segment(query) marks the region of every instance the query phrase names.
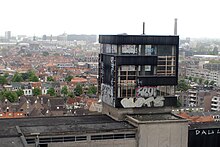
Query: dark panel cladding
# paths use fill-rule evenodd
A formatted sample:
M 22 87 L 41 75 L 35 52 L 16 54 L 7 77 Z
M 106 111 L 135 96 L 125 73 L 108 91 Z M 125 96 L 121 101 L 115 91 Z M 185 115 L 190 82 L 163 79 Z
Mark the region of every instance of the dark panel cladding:
M 171 97 L 163 97 L 165 98 L 164 102 L 164 106 L 162 107 L 176 107 L 177 105 L 177 97 L 173 96 Z M 123 108 L 122 104 L 121 103 L 121 102 L 123 98 L 116 98 L 115 103 L 115 107 L 118 108 Z M 153 107 L 149 107 L 150 108 L 154 107 L 152 106 Z M 146 107 L 147 109 L 147 106 L 145 106 Z
M 213 128 L 208 128 L 210 129 L 199 129 L 189 130 L 188 143 L 188 147 L 220 147 L 220 128 L 216 129 L 218 128 L 211 129 Z
M 142 56 L 138 55 L 140 56 L 136 55 L 122 55 L 120 56 L 116 56 L 116 63 L 118 66 L 123 65 L 152 65 L 156 66 L 157 64 L 157 56 Z
M 144 35 L 99 35 L 99 42 L 102 44 L 140 44 L 138 45 L 147 44 L 151 44 L 158 45 L 156 44 L 163 45 L 178 45 L 179 43 L 179 36 L 162 36 Z
M 178 84 L 177 77 L 173 76 L 147 76 L 149 77 L 145 76 L 138 76 L 137 81 L 138 86 L 163 86 L 172 85 L 176 85 Z
M 164 106 L 168 106 L 175 107 L 177 106 L 177 97 L 173 96 L 171 97 L 165 97 Z
M 102 56 L 103 62 L 103 70 L 102 68 L 103 72 L 102 75 L 103 73 L 103 79 L 102 79 L 104 84 L 106 84 L 110 85 L 111 83 L 111 79 L 113 75 L 111 75 L 111 57 L 113 56 L 104 55 Z

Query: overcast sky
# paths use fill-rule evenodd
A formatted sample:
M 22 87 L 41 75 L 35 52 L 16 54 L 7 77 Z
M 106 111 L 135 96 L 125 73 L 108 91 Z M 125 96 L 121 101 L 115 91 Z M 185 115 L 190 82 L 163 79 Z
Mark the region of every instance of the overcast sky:
M 197 37 L 220 38 L 220 0 L 0 0 L 0 36 L 3 36 L 5 31 L 12 31 L 12 35 L 19 35 L 24 34 L 32 36 L 34 35 L 42 36 L 43 34 L 50 35 L 50 34 L 57 35 L 61 34 L 65 32 L 69 34 L 117 34 L 121 33 L 134 34 L 142 34 L 142 22 L 144 21 L 146 25 L 146 34 L 167 35 L 173 34 L 174 30 L 174 18 L 178 18 L 178 34 L 181 37 Z

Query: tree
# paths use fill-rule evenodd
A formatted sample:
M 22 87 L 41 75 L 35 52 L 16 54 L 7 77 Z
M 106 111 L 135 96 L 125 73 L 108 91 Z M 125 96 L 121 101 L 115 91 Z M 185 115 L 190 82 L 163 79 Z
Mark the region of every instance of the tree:
M 97 90 L 98 89 L 94 86 L 90 86 L 88 89 L 88 92 L 86 93 L 91 94 L 93 95 L 96 94 Z
M 199 79 L 195 77 L 193 80 L 195 82 L 199 81 L 197 80 Z
M 190 75 L 189 80 L 192 81 L 192 77 Z
M 177 89 L 179 91 L 187 91 L 190 87 L 186 82 L 185 80 L 181 80 L 178 82 Z
M 73 92 L 68 92 L 68 97 L 73 98 L 75 98 L 75 96 Z
M 66 82 L 70 82 L 72 80 L 73 76 L 70 75 L 66 77 L 65 80 Z
M 63 93 L 64 97 L 68 94 L 68 91 L 67 86 L 63 86 L 65 87 L 62 87 L 61 92 L 62 95 Z
M 14 102 L 18 99 L 18 97 L 16 93 L 17 92 L 5 91 L 3 95 L 5 95 L 3 96 L 9 100 L 9 101 L 13 103 Z
M 55 96 L 56 95 L 55 90 L 54 88 L 49 88 L 47 92 L 47 94 L 49 94 L 51 96 Z
M 29 74 L 27 73 L 22 73 L 21 75 L 24 81 L 27 81 L 29 78 Z
M 76 96 L 80 96 L 83 92 L 82 85 L 79 83 L 77 83 L 77 84 L 74 90 L 75 90 L 74 93 Z
M 34 82 L 38 82 L 39 80 L 39 79 L 36 75 L 32 75 L 29 79 L 29 81 Z
M 199 78 L 199 84 L 201 85 L 203 83 L 203 79 L 201 78 Z
M 41 94 L 41 90 L 38 88 L 34 88 L 33 91 L 33 95 L 36 96 L 40 95 Z
M 207 79 L 204 83 L 205 85 L 209 85 L 209 81 Z
M 54 81 L 53 77 L 52 76 L 48 76 L 50 77 L 47 77 L 47 81 Z
M 4 76 L 6 79 L 9 75 L 9 73 L 5 73 Z
M 21 75 L 22 74 L 20 74 L 16 72 L 13 77 L 12 80 L 12 82 L 20 82 L 24 81 Z
M 48 56 L 49 54 L 49 52 L 45 51 L 41 54 L 43 54 L 43 56 Z
M 16 92 L 17 96 L 19 97 L 23 95 L 24 95 L 24 91 L 22 89 L 18 89 Z
M 2 85 L 7 84 L 7 81 L 5 76 L 0 76 L 0 84 Z
M 212 81 L 208 84 L 213 85 L 215 84 L 215 81 Z
M 28 74 L 28 77 L 29 81 L 34 82 L 38 82 L 39 80 L 37 76 L 36 76 L 34 71 L 30 70 L 29 70 L 27 74 Z

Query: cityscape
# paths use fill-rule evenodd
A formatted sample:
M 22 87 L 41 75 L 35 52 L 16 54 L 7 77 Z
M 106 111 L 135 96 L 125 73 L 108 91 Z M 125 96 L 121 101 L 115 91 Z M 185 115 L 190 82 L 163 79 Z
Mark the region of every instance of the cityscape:
M 115 0 L 102 2 L 98 0 L 90 1 L 86 0 L 76 1 L 67 0 L 63 1 L 58 0 L 50 1 L 21 0 L 19 1 L 9 0 L 0 3 L 0 14 L 1 18 L 0 29 L 0 147 L 220 147 L 220 43 L 218 13 L 218 0 L 196 2 L 187 0 L 177 2 L 173 0 L 166 1 L 156 0 L 151 2 L 142 0 L 124 2 Z

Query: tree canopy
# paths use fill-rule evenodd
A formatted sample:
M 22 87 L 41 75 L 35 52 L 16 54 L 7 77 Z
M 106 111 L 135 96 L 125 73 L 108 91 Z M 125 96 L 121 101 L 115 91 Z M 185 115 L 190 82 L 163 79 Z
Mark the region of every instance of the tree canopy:
M 52 76 L 48 76 L 50 77 L 47 77 L 47 81 L 54 81 L 53 77 Z
M 20 74 L 16 72 L 13 77 L 12 80 L 12 82 L 23 82 L 24 81 L 21 75 L 22 74 Z
M 62 87 L 61 92 L 62 95 L 63 93 L 64 97 L 68 94 L 68 91 L 67 86 L 63 86 L 65 87 Z
M 89 86 L 87 94 L 88 93 L 89 94 L 94 94 L 92 95 L 96 94 L 97 90 L 98 89 L 94 86 Z
M 33 95 L 36 96 L 41 95 L 41 90 L 38 88 L 34 88 L 33 91 Z
M 65 80 L 66 82 L 70 82 L 72 80 L 73 76 L 70 75 L 66 77 Z
M 18 100 L 18 96 L 16 92 L 10 91 L 4 91 L 3 94 L 4 98 L 7 98 L 10 102 L 14 102 Z
M 54 88 L 49 88 L 47 92 L 47 94 L 49 94 L 51 96 L 55 96 L 56 95 L 55 90 Z
M 177 88 L 178 91 L 186 91 L 190 88 L 189 84 L 186 84 L 188 83 L 184 80 L 180 80 L 178 83 Z
M 7 80 L 5 76 L 0 76 L 0 84 L 2 85 L 7 84 Z
M 80 96 L 83 92 L 82 85 L 79 83 L 78 82 L 74 90 L 74 94 L 77 96 Z

